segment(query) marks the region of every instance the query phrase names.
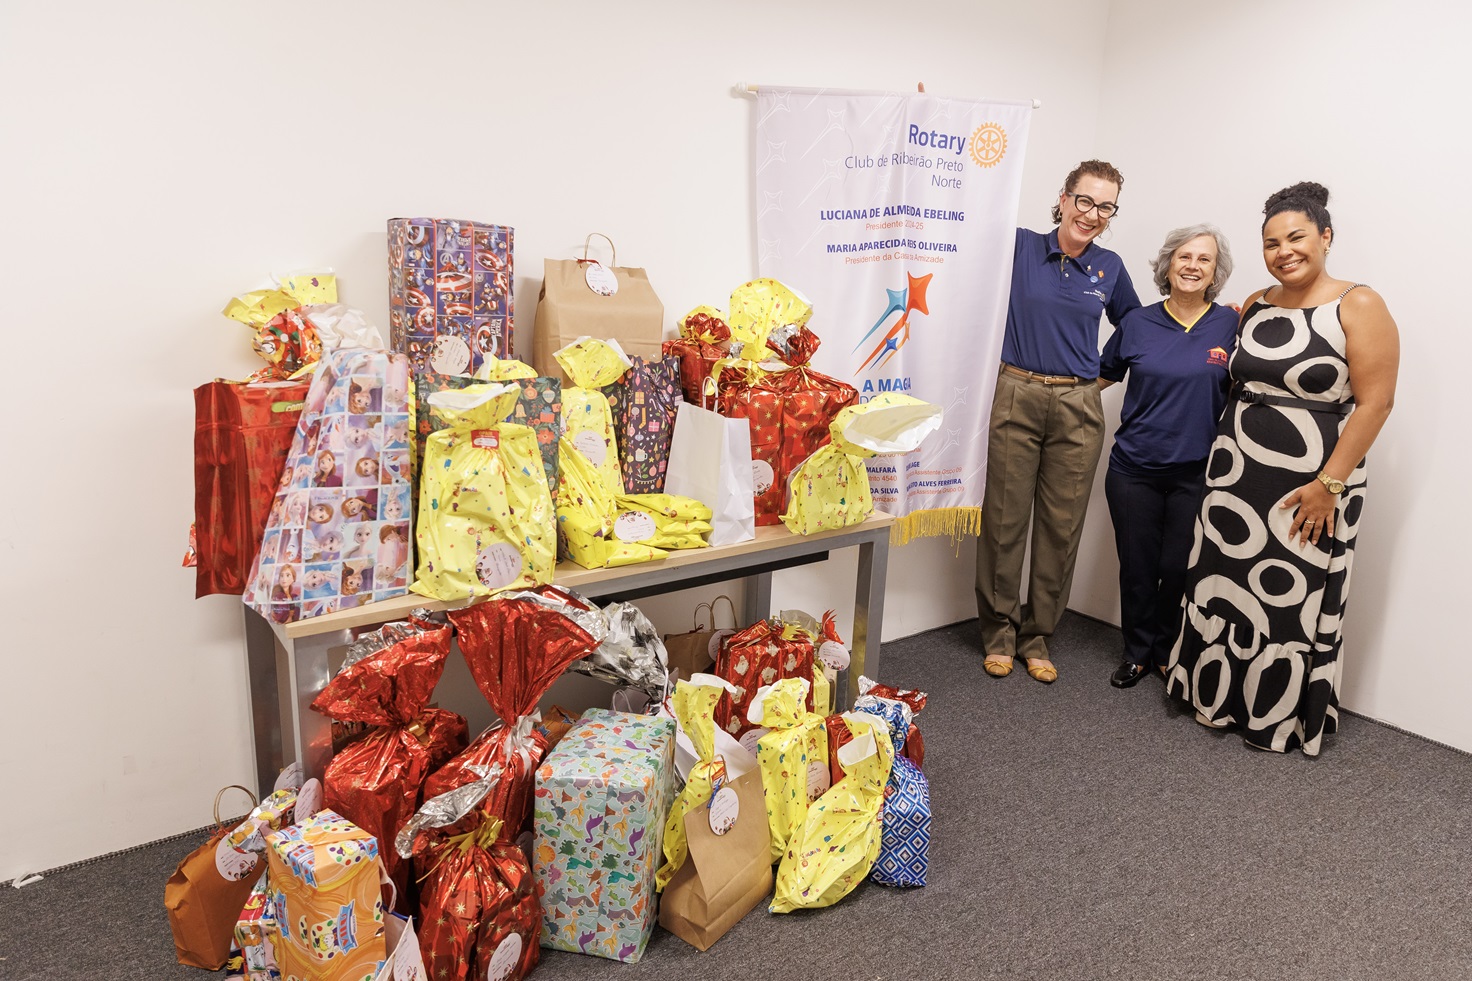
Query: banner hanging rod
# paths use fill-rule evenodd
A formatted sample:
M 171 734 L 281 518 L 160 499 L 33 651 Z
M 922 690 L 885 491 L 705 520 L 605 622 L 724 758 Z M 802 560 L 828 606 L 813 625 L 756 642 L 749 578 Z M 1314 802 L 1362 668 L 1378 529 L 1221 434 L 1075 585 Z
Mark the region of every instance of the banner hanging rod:
M 890 90 L 855 90 L 808 87 L 795 87 L 752 84 L 738 81 L 733 87 L 733 92 L 738 95 L 754 96 L 763 88 L 771 89 L 776 88 L 795 93 L 812 95 L 823 94 L 848 95 L 894 95 L 905 94 Z M 1029 105 L 1034 109 L 1040 109 L 1042 105 L 1040 98 L 1030 100 L 974 100 L 991 102 L 1001 105 Z

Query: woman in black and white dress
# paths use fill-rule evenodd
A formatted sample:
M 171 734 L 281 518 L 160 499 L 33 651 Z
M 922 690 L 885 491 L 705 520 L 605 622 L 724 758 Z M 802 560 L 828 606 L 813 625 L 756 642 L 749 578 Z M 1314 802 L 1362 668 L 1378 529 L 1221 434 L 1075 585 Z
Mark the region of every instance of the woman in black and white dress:
M 1399 362 L 1398 330 L 1381 297 L 1370 288 L 1330 276 L 1325 267 L 1333 239 L 1326 188 L 1303 182 L 1268 198 L 1262 234 L 1265 264 L 1278 284 L 1247 299 L 1231 364 L 1233 389 L 1208 462 L 1206 492 L 1198 517 L 1186 593 L 1184 624 L 1168 665 L 1167 691 L 1195 709 L 1197 721 L 1212 727 L 1239 726 L 1249 746 L 1282 752 L 1301 746 L 1305 755 L 1318 755 L 1324 735 L 1336 730 L 1342 619 L 1366 488 L 1365 457 L 1391 410 Z

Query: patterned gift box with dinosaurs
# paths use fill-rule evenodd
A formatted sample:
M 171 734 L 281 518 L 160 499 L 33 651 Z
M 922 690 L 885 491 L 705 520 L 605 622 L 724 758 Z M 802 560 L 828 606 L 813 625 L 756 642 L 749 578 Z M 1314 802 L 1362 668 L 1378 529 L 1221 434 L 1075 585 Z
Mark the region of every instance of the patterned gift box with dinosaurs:
M 535 794 L 535 874 L 544 913 L 541 945 L 633 963 L 640 959 L 656 919 L 655 873 L 662 860 L 662 832 L 674 795 L 674 720 L 593 709 L 566 735 L 538 770 Z

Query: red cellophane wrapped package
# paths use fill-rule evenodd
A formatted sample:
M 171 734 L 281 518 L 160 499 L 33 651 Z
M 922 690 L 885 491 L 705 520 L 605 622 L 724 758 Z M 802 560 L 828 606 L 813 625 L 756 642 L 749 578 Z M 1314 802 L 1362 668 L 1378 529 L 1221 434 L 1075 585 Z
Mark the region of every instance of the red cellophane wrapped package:
M 538 964 L 542 915 L 529 862 L 523 850 L 507 838 L 502 819 L 485 811 L 486 796 L 504 775 L 499 766 L 474 768 L 486 776 L 442 796 L 430 799 L 394 842 L 399 854 L 412 853 L 417 868 L 426 869 L 420 880 L 419 940 L 429 978 L 468 981 L 490 978 L 519 981 Z M 467 828 L 456 835 L 448 831 L 420 832 L 420 827 Z
M 352 663 L 334 677 L 312 703 L 312 708 L 334 719 L 377 727 L 333 756 L 323 776 L 324 805 L 375 836 L 381 843 L 390 842 L 419 806 L 426 777 L 467 744 L 467 722 L 455 712 L 426 707 L 442 674 L 450 648 L 451 628 L 425 619 L 390 624 L 359 643 L 385 642 L 382 648 Z M 385 865 L 398 890 L 400 908 L 411 910 L 409 865 L 386 846 L 381 848 Z
M 840 410 L 858 401 L 856 388 L 813 369 L 807 364 L 820 344 L 817 337 L 805 327 L 776 329 L 768 339 L 768 345 L 788 366 L 784 369 L 762 373 L 760 379 L 723 374 L 718 411 L 728 417 L 746 417 L 751 423 L 751 446 L 756 482 L 756 525 L 780 524 L 789 476 L 805 459 L 831 439 L 830 426 Z
M 554 586 L 538 590 L 513 593 L 449 614 L 474 681 L 504 724 L 481 735 L 464 751 L 431 776 L 425 787 L 426 797 L 436 796 L 476 780 L 472 765 L 501 767 L 504 772 L 482 809 L 504 820 L 506 834 L 513 840 L 529 825 L 535 771 L 547 749 L 547 738 L 537 727 L 536 705 L 569 664 L 591 653 L 602 642 L 570 616 L 590 613 L 590 607 Z
M 861 678 L 861 693 L 903 702 L 917 715 L 926 707 L 928 697 L 925 692 L 917 690 L 901 689 L 877 683 L 870 683 L 865 687 Z M 923 737 L 915 723 L 911 721 L 901 754 L 915 764 L 917 768 L 922 768 L 925 753 Z
M 703 388 L 706 379 L 711 378 L 716 363 L 729 353 L 730 330 L 720 312 L 702 306 L 687 314 L 679 324 L 680 337 L 662 343 L 662 354 L 667 357 L 673 355 L 679 357 L 681 385 L 685 400 L 696 405 L 704 405 Z
M 741 689 L 741 695 L 723 695 L 715 712 L 716 724 L 737 738 L 756 726 L 747 719 L 747 711 L 759 688 L 785 678 L 803 678 L 811 682 L 814 670 L 814 646 L 809 635 L 796 626 L 773 620 L 762 620 L 724 639 L 718 653 L 714 673 Z M 814 710 L 813 694 L 810 683 L 807 700 L 807 711 Z

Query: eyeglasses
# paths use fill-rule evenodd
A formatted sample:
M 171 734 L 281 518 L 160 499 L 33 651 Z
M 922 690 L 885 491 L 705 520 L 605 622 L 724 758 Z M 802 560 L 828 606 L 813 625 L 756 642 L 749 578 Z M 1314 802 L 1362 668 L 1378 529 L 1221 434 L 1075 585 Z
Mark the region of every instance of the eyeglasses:
M 1107 220 L 1119 212 L 1118 206 L 1113 203 L 1099 203 L 1087 195 L 1068 192 L 1064 192 L 1066 196 L 1073 198 L 1076 207 L 1080 212 L 1085 213 L 1096 209 L 1100 218 Z

